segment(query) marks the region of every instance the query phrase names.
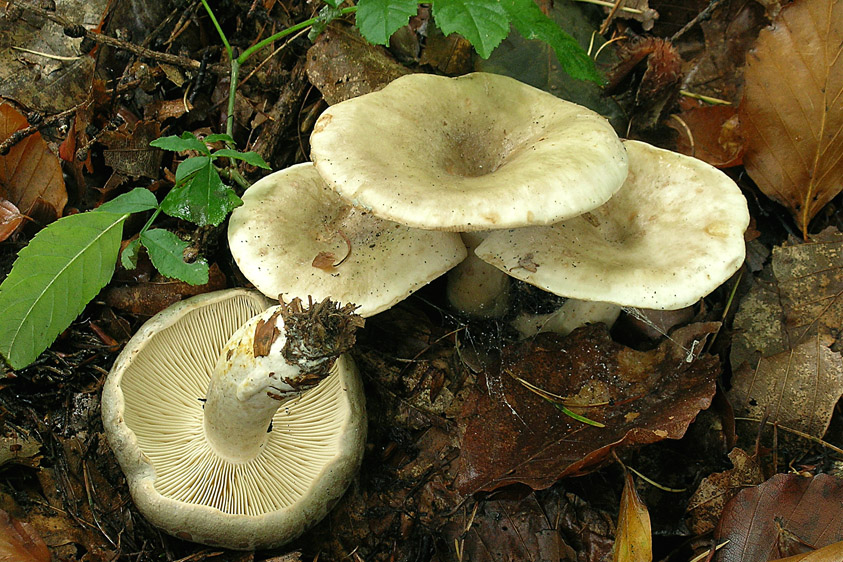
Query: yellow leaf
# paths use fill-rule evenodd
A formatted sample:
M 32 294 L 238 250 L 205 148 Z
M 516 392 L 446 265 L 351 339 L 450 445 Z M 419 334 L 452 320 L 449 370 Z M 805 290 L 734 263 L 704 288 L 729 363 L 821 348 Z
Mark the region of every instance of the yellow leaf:
M 613 553 L 613 562 L 652 562 L 652 543 L 650 521 L 647 509 L 638 496 L 631 475 L 627 472 L 620 505 L 620 510 Z

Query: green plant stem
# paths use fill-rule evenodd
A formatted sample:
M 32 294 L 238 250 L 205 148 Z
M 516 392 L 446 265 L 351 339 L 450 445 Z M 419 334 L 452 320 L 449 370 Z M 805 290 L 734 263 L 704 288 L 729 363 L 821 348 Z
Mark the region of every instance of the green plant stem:
M 230 59 L 234 59 L 232 49 L 228 41 L 226 36 L 220 26 L 211 8 L 207 2 L 207 0 L 201 0 L 202 3 L 206 10 L 224 45 L 228 54 Z
M 234 119 L 236 92 L 240 66 L 239 59 L 235 58 L 231 58 L 230 83 L 226 123 L 226 134 L 233 138 L 234 133 L 233 129 L 234 125 Z

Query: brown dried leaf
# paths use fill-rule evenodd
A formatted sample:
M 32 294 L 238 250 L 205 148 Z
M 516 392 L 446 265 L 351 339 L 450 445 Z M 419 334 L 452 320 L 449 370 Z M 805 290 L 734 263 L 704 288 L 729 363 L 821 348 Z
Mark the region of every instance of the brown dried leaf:
M 625 477 L 625 483 L 621 499 L 615 545 L 613 552 L 613 562 L 652 562 L 652 541 L 650 521 L 648 510 L 641 500 L 638 495 L 631 475 L 627 473 Z
M 721 517 L 724 506 L 734 495 L 744 488 L 757 485 L 763 482 L 763 474 L 756 458 L 749 455 L 741 449 L 735 448 L 729 453 L 729 457 L 733 464 L 733 468 L 722 472 L 711 474 L 703 480 L 688 502 L 687 511 L 689 518 L 689 526 L 694 535 L 702 535 L 715 529 L 717 524 Z
M 535 489 L 546 488 L 562 477 L 586 473 L 602 462 L 618 447 L 645 444 L 668 438 L 680 438 L 700 410 L 708 407 L 714 394 L 719 365 L 718 359 L 706 355 L 686 362 L 688 350 L 697 349 L 718 324 L 696 324 L 679 330 L 656 350 L 641 353 L 612 342 L 604 325 L 600 324 L 578 329 L 565 338 L 552 334 L 540 334 L 533 340 L 504 348 L 500 371 L 492 368 L 480 374 L 458 417 L 462 448 L 457 486 L 464 493 L 495 489 L 518 481 Z M 575 420 L 516 381 L 515 376 L 551 393 L 569 398 L 569 409 L 607 426 L 601 429 Z M 594 406 L 573 407 L 571 402 Z
M 797 555 L 773 561 L 774 562 L 840 562 L 843 558 L 843 540 L 811 552 L 805 554 Z
M 810 221 L 843 187 L 839 180 L 843 172 L 843 17 L 843 4 L 834 0 L 801 0 L 782 9 L 773 27 L 761 31 L 754 52 L 747 57 L 744 97 L 740 107 L 741 123 L 747 143 L 744 163 L 748 173 L 766 195 L 788 207 L 805 235 Z
M 0 509 L 0 562 L 50 562 L 51 556 L 46 544 L 28 523 L 13 519 L 4 511 Z
M 685 102 L 681 104 L 684 109 L 678 116 L 688 129 L 672 118 L 667 124 L 678 131 L 677 151 L 700 159 L 718 168 L 723 168 L 741 165 L 744 147 L 736 107 L 723 105 L 707 106 Z
M 5 189 L 5 197 L 17 207 L 21 213 L 46 223 L 60 217 L 67 200 L 67 196 L 59 160 L 49 149 L 39 133 L 34 133 L 13 146 L 8 154 L 0 157 L 0 189 Z M 0 139 L 6 139 L 19 129 L 25 128 L 28 124 L 25 117 L 8 104 L 0 104 Z
M 25 437 L 0 437 L 0 467 L 8 462 L 14 462 L 33 466 L 37 466 L 38 462 L 36 456 L 40 450 L 41 444 L 33 438 Z
M 0 242 L 5 240 L 14 233 L 25 218 L 14 204 L 9 201 L 4 199 L 0 199 Z
M 840 508 L 843 497 L 843 481 L 824 473 L 809 479 L 793 474 L 777 474 L 761 485 L 741 491 L 727 504 L 716 533 L 717 542 L 729 541 L 719 553 L 718 562 L 762 562 L 808 552 L 843 540 L 843 512 Z
M 806 340 L 792 349 L 767 357 L 762 357 L 754 368 L 745 362 L 734 374 L 728 395 L 737 416 L 760 420 L 769 414 L 768 421 L 779 423 L 788 428 L 804 432 L 817 437 L 824 435 L 837 402 L 843 393 L 843 357 L 822 344 L 818 335 L 812 340 Z
M 137 123 L 131 131 L 124 127 L 117 131 L 106 131 L 100 139 L 108 148 L 103 153 L 105 163 L 117 173 L 126 176 L 136 177 L 158 178 L 163 151 L 150 146 L 149 143 L 160 136 L 160 123 L 156 121 L 142 121 Z

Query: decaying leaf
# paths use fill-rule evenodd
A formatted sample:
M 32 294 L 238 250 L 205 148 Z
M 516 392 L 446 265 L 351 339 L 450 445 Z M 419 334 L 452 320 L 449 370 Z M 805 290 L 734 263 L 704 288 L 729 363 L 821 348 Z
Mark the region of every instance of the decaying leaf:
M 672 119 L 667 124 L 678 132 L 677 151 L 700 159 L 718 168 L 723 168 L 741 165 L 744 145 L 736 108 L 732 106 L 716 105 L 703 105 L 682 100 L 680 104 L 684 110 L 678 115 L 682 122 Z
M 535 339 L 504 348 L 499 369 L 486 369 L 468 396 L 458 417 L 462 448 L 457 485 L 462 492 L 489 490 L 519 481 L 537 490 L 548 487 L 560 477 L 586 473 L 606 459 L 614 448 L 650 443 L 668 438 L 680 438 L 700 410 L 709 407 L 720 365 L 716 358 L 705 355 L 697 358 L 695 352 L 718 324 L 696 324 L 678 330 L 656 350 L 641 353 L 612 342 L 603 324 L 578 329 L 565 338 L 552 334 L 539 334 Z M 600 428 L 577 421 L 518 382 L 517 378 L 566 399 L 566 408 L 607 426 Z
M 28 523 L 12 519 L 6 511 L 0 510 L 0 562 L 50 562 L 51 556 L 46 544 Z
M 840 53 L 843 42 L 843 4 L 835 0 L 803 0 L 783 7 L 773 27 L 761 31 L 755 49 L 747 58 L 744 97 L 740 107 L 741 123 L 747 143 L 744 163 L 748 173 L 766 195 L 788 207 L 806 238 L 808 224 L 821 208 L 843 189 L 840 178 L 843 173 L 843 60 Z
M 103 151 L 104 162 L 116 172 L 125 176 L 136 177 L 145 177 L 155 179 L 159 176 L 160 165 L 163 152 L 150 146 L 150 142 L 160 137 L 160 123 L 156 121 L 143 121 L 138 123 L 130 129 L 125 125 L 116 131 L 107 131 L 102 135 L 101 140 L 108 148 Z
M 33 438 L 23 437 L 2 437 L 0 440 L 0 466 L 10 462 L 20 462 L 26 464 L 31 464 L 32 459 L 39 451 L 41 446 L 39 442 Z M 37 463 L 37 459 L 33 462 Z
M 719 554 L 718 562 L 758 562 L 802 554 L 843 540 L 843 511 L 839 508 L 843 500 L 843 481 L 827 474 L 821 474 L 812 478 L 807 478 L 792 474 L 777 474 L 759 486 L 741 491 L 727 504 L 716 533 L 717 544 L 728 541 Z
M 67 201 L 67 197 L 59 159 L 51 153 L 40 133 L 33 133 L 13 146 L 8 154 L 0 157 L 0 190 L 5 191 L 5 198 L 16 206 L 22 214 L 46 223 L 60 217 Z M 0 103 L 0 139 L 6 139 L 16 131 L 28 125 L 26 118 L 10 105 Z
M 613 562 L 652 562 L 653 558 L 652 549 L 652 538 L 649 514 L 647 508 L 638 496 L 631 474 L 627 473 L 621 500 L 615 545 L 613 551 Z
M 737 416 L 760 420 L 768 415 L 768 421 L 818 437 L 824 434 L 830 422 L 836 404 L 843 393 L 843 357 L 822 344 L 818 335 L 793 348 L 769 357 L 762 357 L 754 368 L 745 363 L 734 373 L 731 390 L 727 393 Z
M 735 448 L 729 453 L 729 457 L 733 464 L 733 468 L 722 472 L 711 474 L 703 480 L 688 502 L 687 510 L 689 527 L 695 535 L 702 535 L 715 529 L 720 519 L 724 505 L 741 490 L 747 487 L 757 485 L 763 482 L 763 474 L 760 465 L 755 457 L 749 455 L 741 449 Z

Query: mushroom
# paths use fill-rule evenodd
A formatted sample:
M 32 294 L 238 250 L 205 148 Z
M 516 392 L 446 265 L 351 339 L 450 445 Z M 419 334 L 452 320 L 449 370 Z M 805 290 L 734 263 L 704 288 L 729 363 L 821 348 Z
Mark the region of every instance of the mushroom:
M 735 183 L 725 174 L 700 160 L 635 141 L 625 141 L 629 162 L 629 172 L 623 187 L 605 204 L 580 216 L 549 226 L 494 231 L 475 251 L 478 257 L 514 277 L 558 295 L 588 301 L 598 301 L 623 306 L 667 310 L 679 309 L 691 305 L 726 281 L 743 263 L 745 252 L 743 234 L 749 223 L 749 215 L 745 198 Z
M 136 506 L 151 523 L 182 539 L 235 549 L 271 548 L 292 540 L 323 517 L 344 492 L 360 465 L 366 430 L 364 399 L 360 378 L 351 359 L 342 352 L 353 343 L 353 329 L 363 321 L 327 300 L 304 309 L 299 301 L 270 307 L 267 299 L 253 291 L 234 289 L 193 297 L 168 308 L 147 321 L 122 351 L 106 380 L 102 398 L 103 423 L 108 441 L 124 472 Z
M 416 228 L 464 232 L 552 224 L 600 206 L 618 190 L 627 175 L 627 161 L 624 148 L 608 121 L 595 112 L 504 76 L 477 72 L 455 78 L 416 73 L 396 79 L 381 90 L 333 105 L 318 118 L 311 136 L 311 157 L 321 177 L 346 200 L 383 218 Z
M 263 294 L 288 298 L 312 296 L 316 299 L 330 298 L 339 302 L 357 304 L 360 316 L 367 317 L 387 309 L 453 267 L 466 257 L 465 247 L 456 233 L 427 231 L 408 227 L 378 218 L 364 210 L 354 207 L 326 186 L 311 163 L 303 163 L 271 174 L 252 185 L 242 197 L 244 204 L 232 212 L 228 230 L 229 247 L 241 271 Z

